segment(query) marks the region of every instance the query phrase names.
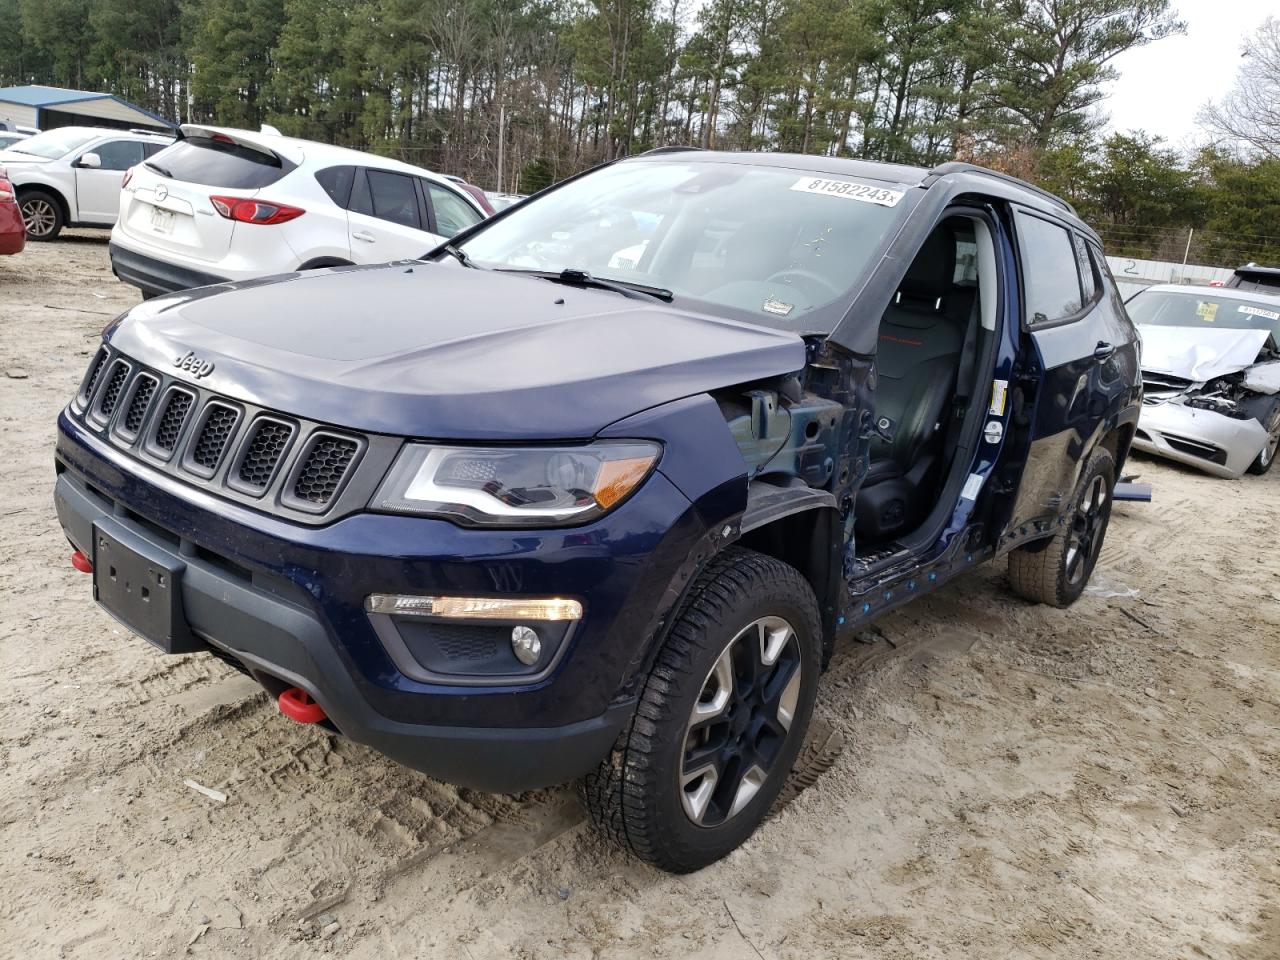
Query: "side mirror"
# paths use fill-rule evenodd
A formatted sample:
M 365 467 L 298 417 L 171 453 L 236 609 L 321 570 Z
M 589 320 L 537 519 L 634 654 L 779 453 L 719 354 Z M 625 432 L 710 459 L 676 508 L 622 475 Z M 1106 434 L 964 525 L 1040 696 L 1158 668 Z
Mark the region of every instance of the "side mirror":
M 97 169 L 101 168 L 101 160 L 98 154 L 94 152 L 87 152 L 78 159 L 77 165 L 84 168 Z

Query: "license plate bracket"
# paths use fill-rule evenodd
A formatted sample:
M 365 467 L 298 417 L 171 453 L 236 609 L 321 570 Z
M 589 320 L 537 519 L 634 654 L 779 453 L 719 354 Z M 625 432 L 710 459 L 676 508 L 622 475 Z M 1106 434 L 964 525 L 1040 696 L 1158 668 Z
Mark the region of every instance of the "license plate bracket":
M 187 623 L 182 603 L 181 582 L 186 566 L 184 562 L 149 542 L 113 518 L 104 518 L 93 524 L 93 587 L 95 600 L 124 626 L 168 653 L 188 653 L 205 649 L 204 644 L 193 635 Z

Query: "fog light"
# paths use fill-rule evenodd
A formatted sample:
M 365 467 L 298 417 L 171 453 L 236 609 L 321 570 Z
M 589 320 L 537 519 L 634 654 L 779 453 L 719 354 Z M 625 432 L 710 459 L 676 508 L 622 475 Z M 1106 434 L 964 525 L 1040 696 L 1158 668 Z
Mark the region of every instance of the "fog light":
M 511 634 L 511 643 L 513 652 L 519 661 L 528 666 L 534 665 L 540 657 L 542 645 L 537 633 L 531 628 L 521 625 L 513 627 Z
M 365 607 L 368 612 L 406 616 L 419 616 L 449 619 L 500 620 L 528 619 L 539 621 L 572 621 L 581 619 L 584 609 L 579 601 L 560 598 L 541 599 L 521 598 L 479 598 L 416 596 L 373 594 L 366 598 Z

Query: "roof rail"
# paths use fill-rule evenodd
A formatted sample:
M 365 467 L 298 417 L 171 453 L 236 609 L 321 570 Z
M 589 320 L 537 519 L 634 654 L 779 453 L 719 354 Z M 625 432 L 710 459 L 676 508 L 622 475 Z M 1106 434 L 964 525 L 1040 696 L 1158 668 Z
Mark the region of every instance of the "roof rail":
M 669 145 L 657 147 L 643 152 L 637 156 L 652 156 L 673 153 L 696 151 L 701 151 L 703 148 L 689 145 Z
M 971 163 L 958 161 L 951 161 L 939 165 L 928 171 L 930 175 L 942 176 L 953 173 L 973 173 L 992 177 L 1017 186 L 1042 197 L 1061 207 L 1074 216 L 1078 216 L 1076 210 L 1069 202 L 1042 188 L 1017 177 Z
M 132 133 L 166 137 L 172 137 L 174 134 L 170 131 L 164 131 L 148 128 L 128 128 L 128 132 Z

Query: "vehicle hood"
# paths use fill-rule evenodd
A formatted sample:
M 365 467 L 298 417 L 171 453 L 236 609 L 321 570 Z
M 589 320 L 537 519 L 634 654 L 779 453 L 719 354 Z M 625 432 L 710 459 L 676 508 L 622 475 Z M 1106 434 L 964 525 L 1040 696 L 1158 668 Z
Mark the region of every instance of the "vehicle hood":
M 1142 340 L 1142 366 L 1144 371 L 1165 374 L 1200 383 L 1242 370 L 1254 364 L 1269 336 L 1266 330 L 1196 328 L 1152 325 L 1139 325 L 1138 330 Z
M 438 439 L 586 439 L 616 420 L 656 405 L 718 388 L 802 370 L 806 351 L 800 336 L 629 298 L 607 291 L 578 289 L 540 279 L 415 261 L 381 266 L 338 268 L 210 287 L 148 301 L 128 313 L 106 331 L 110 344 L 141 363 L 235 399 L 359 430 Z M 208 372 L 195 381 L 191 369 Z
M 18 164 L 45 163 L 50 162 L 48 158 L 41 157 L 12 150 L 0 150 L 0 164 L 7 166 Z

